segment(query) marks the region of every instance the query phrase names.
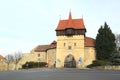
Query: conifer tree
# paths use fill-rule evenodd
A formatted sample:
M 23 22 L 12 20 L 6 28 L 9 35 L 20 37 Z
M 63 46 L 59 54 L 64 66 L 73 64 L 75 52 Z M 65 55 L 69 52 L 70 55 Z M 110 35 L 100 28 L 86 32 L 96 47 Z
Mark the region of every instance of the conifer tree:
M 112 32 L 110 28 L 108 26 L 106 22 L 105 23 L 103 27 L 102 25 L 98 31 L 98 33 L 96 37 L 96 45 L 95 43 L 96 52 L 97 54 L 96 53 L 97 60 L 109 60 L 110 56 L 115 50 L 116 45 L 115 44 L 115 36 Z

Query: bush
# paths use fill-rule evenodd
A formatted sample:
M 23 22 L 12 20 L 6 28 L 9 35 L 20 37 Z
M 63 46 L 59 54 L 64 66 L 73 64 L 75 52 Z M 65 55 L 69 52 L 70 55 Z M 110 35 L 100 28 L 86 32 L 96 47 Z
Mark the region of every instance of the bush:
M 112 65 L 111 64 L 111 62 L 109 61 L 97 60 L 96 61 L 92 61 L 94 62 L 86 67 L 90 68 L 100 66 Z
M 113 52 L 111 56 L 110 55 L 110 60 L 112 63 L 112 65 L 120 65 L 120 52 Z
M 44 62 L 26 62 L 26 63 L 22 65 L 23 70 L 24 69 L 29 68 L 35 68 L 42 67 L 46 67 L 44 66 L 48 63 Z

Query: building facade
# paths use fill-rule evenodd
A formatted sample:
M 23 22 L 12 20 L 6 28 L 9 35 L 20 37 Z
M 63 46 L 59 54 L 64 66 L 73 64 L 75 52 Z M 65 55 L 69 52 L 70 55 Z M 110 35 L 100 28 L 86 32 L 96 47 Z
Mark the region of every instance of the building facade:
M 32 54 L 36 55 L 36 56 L 33 61 L 36 61 L 47 62 L 49 67 L 53 67 L 53 66 L 57 68 L 70 67 L 85 67 L 90 64 L 96 59 L 96 55 L 94 45 L 95 47 L 95 40 L 92 38 L 86 36 L 86 29 L 84 23 L 83 18 L 79 19 L 72 19 L 72 16 L 70 11 L 68 19 L 64 20 L 60 20 L 56 29 L 55 28 L 57 39 L 57 41 L 53 41 L 51 44 L 47 45 L 39 45 L 32 50 L 31 53 Z

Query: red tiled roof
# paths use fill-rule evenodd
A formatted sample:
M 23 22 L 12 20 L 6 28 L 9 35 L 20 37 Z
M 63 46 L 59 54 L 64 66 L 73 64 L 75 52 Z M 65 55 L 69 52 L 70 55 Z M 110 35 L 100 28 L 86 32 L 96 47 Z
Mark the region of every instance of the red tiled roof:
M 5 58 L 1 55 L 0 56 L 0 60 L 3 59 Z
M 46 51 L 49 47 L 49 45 L 40 45 L 36 47 L 34 51 L 38 52 L 42 52 Z
M 48 50 L 49 49 L 57 48 L 56 47 L 57 42 L 55 41 L 54 41 L 49 45 L 38 45 L 35 49 L 34 51 L 37 52 L 43 52 Z
M 50 44 L 49 49 L 51 49 L 56 48 L 57 44 L 57 43 L 58 42 L 54 41 Z
M 95 39 L 89 37 L 85 37 L 85 47 L 94 47 L 95 45 Z
M 85 27 L 84 22 L 82 18 L 80 19 L 72 19 L 72 16 L 70 12 L 69 17 L 69 19 L 67 20 L 60 20 L 58 25 L 56 29 L 57 30 L 64 30 L 68 28 L 79 29 L 85 29 Z

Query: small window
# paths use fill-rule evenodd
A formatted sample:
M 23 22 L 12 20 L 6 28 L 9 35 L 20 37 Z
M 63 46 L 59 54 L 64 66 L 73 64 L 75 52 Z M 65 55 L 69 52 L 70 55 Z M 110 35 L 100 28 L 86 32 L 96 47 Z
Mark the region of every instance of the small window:
M 64 48 L 66 45 L 66 43 L 64 43 Z
M 38 57 L 40 57 L 40 54 L 38 54 Z
M 68 49 L 71 50 L 71 46 L 68 46 Z
M 76 46 L 76 43 L 74 43 L 74 46 Z

